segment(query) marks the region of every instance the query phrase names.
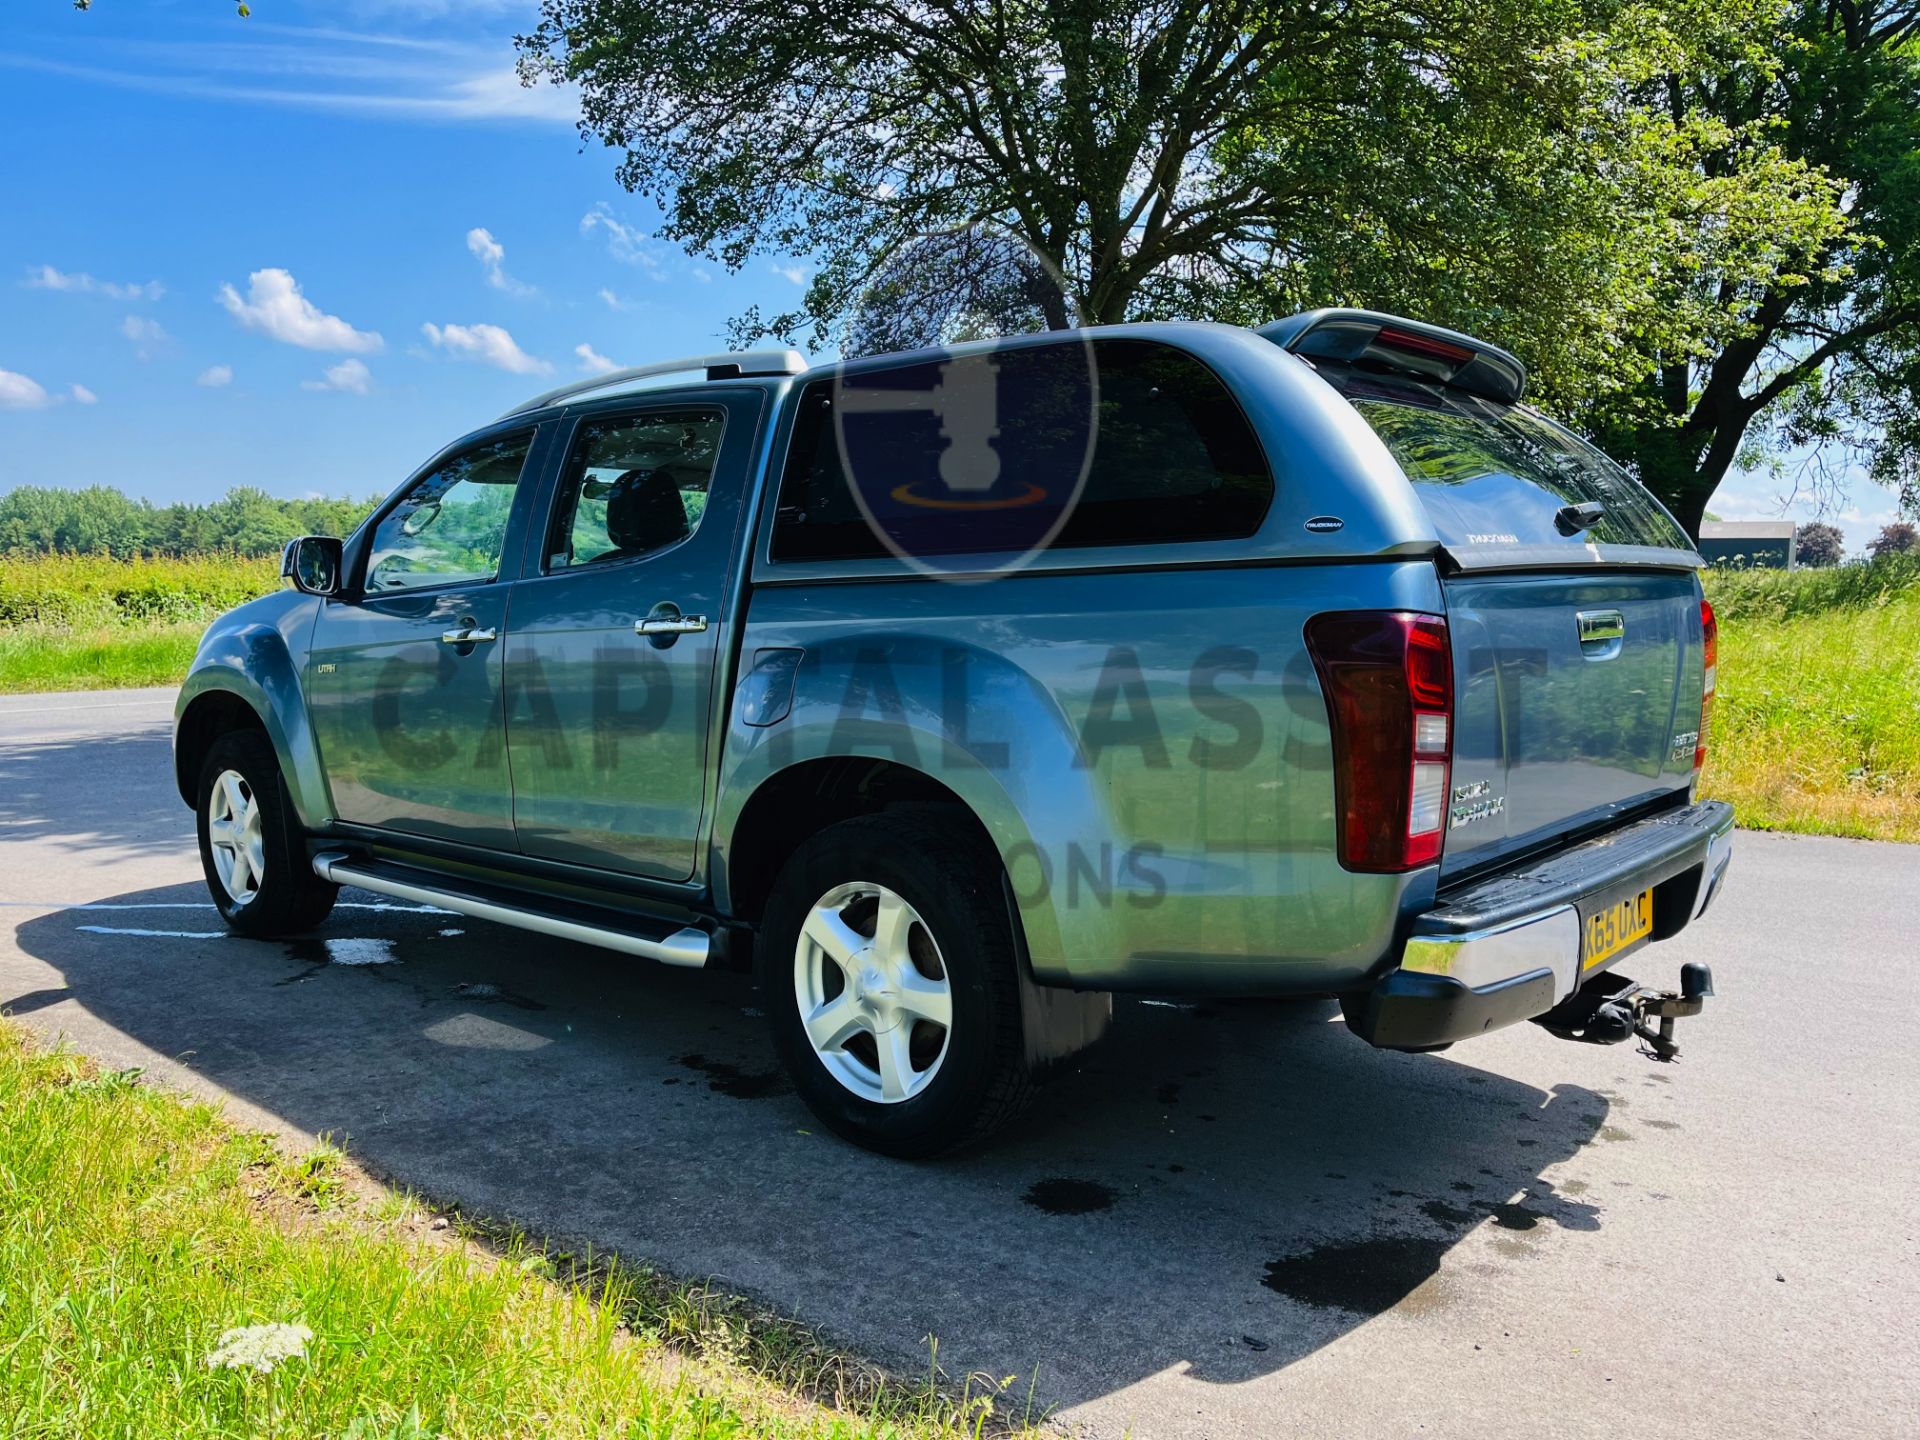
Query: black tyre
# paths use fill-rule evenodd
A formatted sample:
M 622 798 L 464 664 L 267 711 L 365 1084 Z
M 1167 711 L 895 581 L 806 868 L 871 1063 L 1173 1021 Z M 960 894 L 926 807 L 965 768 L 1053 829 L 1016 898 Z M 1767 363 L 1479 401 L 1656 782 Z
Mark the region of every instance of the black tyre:
M 306 932 L 324 920 L 335 903 L 339 887 L 316 876 L 309 865 L 301 832 L 271 743 L 263 731 L 241 730 L 221 735 L 202 764 L 196 796 L 197 833 L 203 870 L 213 902 L 231 928 L 248 936 L 265 938 Z
M 946 822 L 938 809 L 916 807 L 914 812 L 848 819 L 809 838 L 774 881 L 757 950 L 776 1046 L 800 1095 L 823 1123 L 845 1139 L 902 1159 L 932 1156 L 980 1139 L 1019 1112 L 1032 1096 L 1033 1074 L 1024 1054 L 1016 950 L 1000 880 L 1000 862 L 965 827 L 964 816 Z

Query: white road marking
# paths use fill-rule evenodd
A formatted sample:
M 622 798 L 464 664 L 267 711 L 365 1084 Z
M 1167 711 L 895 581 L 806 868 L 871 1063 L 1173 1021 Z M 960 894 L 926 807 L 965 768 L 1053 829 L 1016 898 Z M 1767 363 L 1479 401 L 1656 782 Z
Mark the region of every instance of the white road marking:
M 231 932 L 226 931 L 210 932 L 187 932 L 151 929 L 80 925 L 75 930 L 91 933 L 137 937 L 201 939 L 227 938 Z
M 335 964 L 351 966 L 379 965 L 398 962 L 398 957 L 392 953 L 393 941 L 382 938 L 350 937 L 326 939 L 325 944 L 329 961 Z
M 153 902 L 143 903 L 97 902 L 74 903 L 18 901 L 0 901 L 0 908 L 31 908 L 61 911 L 67 910 L 108 911 L 167 910 L 213 910 L 213 906 L 203 902 Z M 403 905 L 389 903 L 339 902 L 334 909 L 380 912 L 455 915 L 459 912 L 438 907 Z

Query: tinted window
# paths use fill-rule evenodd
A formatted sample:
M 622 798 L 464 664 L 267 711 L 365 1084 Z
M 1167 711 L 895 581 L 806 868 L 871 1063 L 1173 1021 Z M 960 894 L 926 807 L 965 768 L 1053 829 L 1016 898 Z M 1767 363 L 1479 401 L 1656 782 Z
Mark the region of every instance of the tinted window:
M 991 443 L 998 458 L 998 491 L 1021 500 L 1017 506 L 945 504 L 916 512 L 868 504 L 897 545 L 921 555 L 991 553 L 1028 548 L 1033 536 L 1061 522 L 1052 547 L 1153 544 L 1246 537 L 1258 529 L 1273 498 L 1273 480 L 1257 440 L 1230 392 L 1203 363 L 1164 344 L 1133 340 L 1097 340 L 1091 347 L 1099 389 L 1091 462 L 1086 451 L 1086 347 L 1080 344 L 1022 347 L 995 354 L 1001 421 Z M 832 380 L 819 380 L 804 390 L 782 484 L 771 553 L 775 560 L 870 558 L 890 553 L 864 515 L 846 476 Z M 936 413 L 923 413 L 896 427 L 885 450 L 869 446 L 858 464 L 884 472 L 865 478 L 871 496 L 922 496 L 944 492 L 940 460 L 953 444 Z M 886 373 L 908 391 L 932 392 L 940 361 L 917 361 Z M 1088 474 L 1076 503 L 1070 492 L 1084 462 Z M 1028 506 L 1023 497 L 1041 492 L 1046 498 Z
M 1440 387 L 1352 373 L 1340 375 L 1325 367 L 1407 473 L 1444 545 L 1485 555 L 1512 546 L 1552 544 L 1577 551 L 1589 542 L 1692 549 L 1685 533 L 1643 487 L 1600 451 L 1534 412 Z M 1563 506 L 1591 501 L 1602 503 L 1606 512 L 1598 524 L 1570 538 L 1556 527 L 1555 518 Z
M 703 518 L 724 423 L 724 411 L 708 408 L 680 408 L 581 424 L 558 493 L 548 546 L 549 570 L 634 558 L 662 550 L 690 536 Z
M 459 455 L 413 485 L 375 529 L 369 551 L 365 588 L 370 593 L 493 580 L 497 574 L 515 490 L 533 438 L 530 432 L 480 445 Z

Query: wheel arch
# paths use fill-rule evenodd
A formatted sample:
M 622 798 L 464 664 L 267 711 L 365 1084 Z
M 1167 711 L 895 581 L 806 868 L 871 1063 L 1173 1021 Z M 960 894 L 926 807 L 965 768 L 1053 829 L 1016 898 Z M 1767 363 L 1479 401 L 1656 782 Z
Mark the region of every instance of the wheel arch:
M 715 887 L 727 910 L 743 920 L 758 921 L 780 866 L 807 838 L 844 820 L 908 805 L 947 805 L 963 816 L 978 842 L 998 854 L 992 833 L 961 794 L 926 772 L 893 759 L 860 755 L 838 755 L 801 761 L 769 774 L 749 794 L 730 827 L 730 842 L 715 869 Z
M 316 741 L 308 717 L 297 668 L 281 631 L 268 623 L 210 631 L 180 692 L 175 709 L 174 764 L 177 789 L 188 806 L 195 804 L 194 788 L 207 751 L 220 735 L 239 727 L 264 730 L 273 747 L 298 820 L 304 829 L 317 829 L 332 821 L 332 809 Z

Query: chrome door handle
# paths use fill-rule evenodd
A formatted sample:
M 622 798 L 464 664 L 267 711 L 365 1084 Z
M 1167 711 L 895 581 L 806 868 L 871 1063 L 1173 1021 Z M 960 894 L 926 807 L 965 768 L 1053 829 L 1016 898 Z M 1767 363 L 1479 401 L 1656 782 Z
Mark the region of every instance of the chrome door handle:
M 649 617 L 635 622 L 634 628 L 637 634 L 645 636 L 663 636 L 702 633 L 709 628 L 708 618 L 703 615 L 675 615 Z
M 454 645 L 467 645 L 496 641 L 498 632 L 493 628 L 479 628 L 467 627 L 443 632 L 441 639 L 442 643 Z

